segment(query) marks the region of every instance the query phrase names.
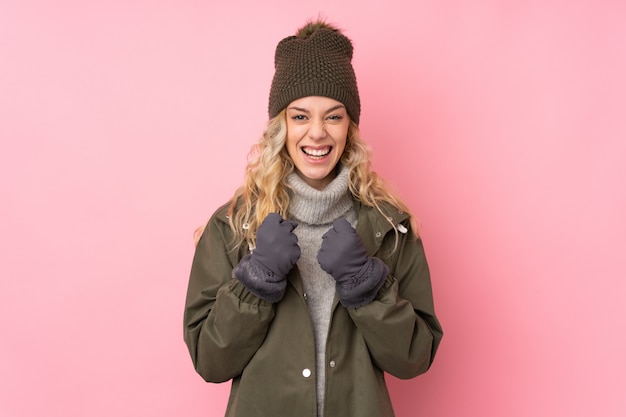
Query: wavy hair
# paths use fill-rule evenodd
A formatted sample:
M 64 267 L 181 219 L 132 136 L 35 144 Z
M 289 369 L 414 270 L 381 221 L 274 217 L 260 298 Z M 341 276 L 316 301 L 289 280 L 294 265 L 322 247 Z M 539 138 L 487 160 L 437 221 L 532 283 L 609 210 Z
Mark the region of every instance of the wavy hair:
M 294 164 L 288 153 L 285 145 L 287 133 L 286 111 L 282 110 L 278 115 L 270 120 L 260 140 L 252 147 L 248 156 L 248 162 L 245 172 L 243 185 L 237 189 L 230 201 L 228 212 L 229 223 L 234 235 L 234 248 L 246 242 L 250 248 L 254 248 L 256 231 L 261 223 L 269 213 L 275 212 L 287 219 L 290 197 L 286 177 L 294 171 Z M 365 205 L 376 208 L 385 218 L 390 219 L 381 206 L 386 203 L 409 214 L 407 206 L 387 187 L 384 181 L 371 167 L 370 148 L 361 138 L 358 127 L 355 123 L 351 122 L 348 131 L 346 146 L 340 162 L 349 169 L 349 189 L 353 197 Z

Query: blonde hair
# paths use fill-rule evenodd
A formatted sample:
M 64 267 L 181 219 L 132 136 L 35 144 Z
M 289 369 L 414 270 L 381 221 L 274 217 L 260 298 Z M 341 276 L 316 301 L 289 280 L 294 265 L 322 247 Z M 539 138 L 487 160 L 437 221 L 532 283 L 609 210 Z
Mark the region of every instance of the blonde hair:
M 268 122 L 268 126 L 258 143 L 254 145 L 250 151 L 243 184 L 232 197 L 228 210 L 230 226 L 234 233 L 234 242 L 235 248 L 245 241 L 250 247 L 254 247 L 256 231 L 263 220 L 270 212 L 275 212 L 287 219 L 290 199 L 286 177 L 294 171 L 294 164 L 287 151 L 285 144 L 287 134 L 286 113 L 284 108 L 279 114 Z M 358 126 L 351 121 L 348 131 L 346 146 L 340 162 L 349 169 L 349 189 L 353 197 L 365 205 L 376 208 L 385 218 L 390 219 L 381 207 L 384 202 L 409 214 L 408 208 L 385 184 L 384 180 L 371 169 L 370 150 L 367 144 L 361 139 Z

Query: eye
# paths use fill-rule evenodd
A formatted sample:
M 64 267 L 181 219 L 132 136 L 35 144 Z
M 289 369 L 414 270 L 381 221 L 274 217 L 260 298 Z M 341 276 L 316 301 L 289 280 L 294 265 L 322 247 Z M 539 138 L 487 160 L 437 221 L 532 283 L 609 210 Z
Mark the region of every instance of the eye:
M 343 119 L 343 116 L 335 114 L 336 115 L 331 115 L 327 118 L 330 120 L 333 121 L 339 121 Z
M 301 121 L 306 120 L 306 116 L 301 114 L 296 114 L 296 115 L 291 116 L 292 120 L 298 121 Z

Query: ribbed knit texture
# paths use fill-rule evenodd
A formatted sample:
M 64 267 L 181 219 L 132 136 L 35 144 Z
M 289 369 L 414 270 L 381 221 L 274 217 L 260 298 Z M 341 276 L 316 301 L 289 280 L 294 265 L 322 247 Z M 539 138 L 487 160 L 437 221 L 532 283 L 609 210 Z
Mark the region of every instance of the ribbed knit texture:
M 310 96 L 322 96 L 332 98 L 344 104 L 351 119 L 358 124 L 360 116 L 360 101 L 355 74 L 351 62 L 353 54 L 353 47 L 351 42 L 347 37 L 337 30 L 322 28 L 307 36 L 290 36 L 284 39 L 277 45 L 274 62 L 275 66 L 275 72 L 270 90 L 268 111 L 270 119 L 274 117 L 291 102 L 299 98 Z
M 316 363 L 318 416 L 323 416 L 326 360 L 325 355 L 332 303 L 335 295 L 335 280 L 321 268 L 317 260 L 317 255 L 322 243 L 322 235 L 331 229 L 333 221 L 341 217 L 345 218 L 354 226 L 356 222 L 356 213 L 354 209 L 353 201 L 348 188 L 348 168 L 341 167 L 337 177 L 322 191 L 317 190 L 309 186 L 295 173 L 289 174 L 287 181 L 293 190 L 289 207 L 290 219 L 299 223 L 294 232 L 298 238 L 298 243 L 301 249 L 301 256 L 297 264 L 302 278 L 307 304 L 314 328 L 316 351 Z

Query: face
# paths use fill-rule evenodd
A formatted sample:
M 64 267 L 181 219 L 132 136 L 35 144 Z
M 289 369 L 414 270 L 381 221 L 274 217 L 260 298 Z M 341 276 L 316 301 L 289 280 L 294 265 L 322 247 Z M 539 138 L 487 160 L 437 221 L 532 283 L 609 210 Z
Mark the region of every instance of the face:
M 287 130 L 286 147 L 289 155 L 293 161 L 297 172 L 308 185 L 319 190 L 324 189 L 336 176 L 335 168 L 345 149 L 350 121 L 346 108 L 342 103 L 331 98 L 315 96 L 310 96 L 295 100 L 288 105 L 286 110 L 287 124 Z

